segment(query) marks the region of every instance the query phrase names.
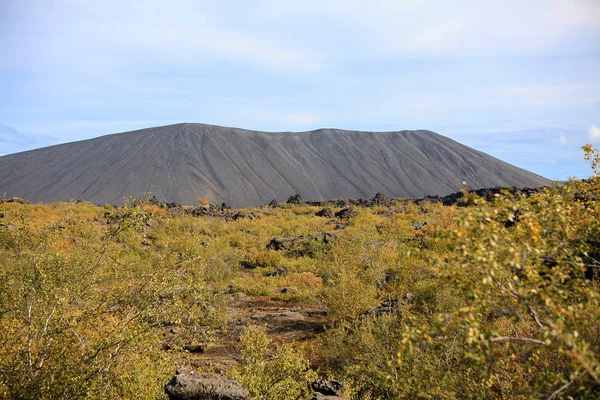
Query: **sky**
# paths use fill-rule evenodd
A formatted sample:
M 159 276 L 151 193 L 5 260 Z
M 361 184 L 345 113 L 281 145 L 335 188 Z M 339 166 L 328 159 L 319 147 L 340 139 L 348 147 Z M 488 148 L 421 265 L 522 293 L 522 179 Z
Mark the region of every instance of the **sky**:
M 172 0 L 166 1 L 0 0 L 0 155 L 136 129 L 182 122 L 195 122 L 269 131 L 305 131 L 324 127 L 374 131 L 428 129 L 554 180 L 590 176 L 591 169 L 584 163 L 580 147 L 588 142 L 600 147 L 600 0 L 372 0 L 234 1 Z

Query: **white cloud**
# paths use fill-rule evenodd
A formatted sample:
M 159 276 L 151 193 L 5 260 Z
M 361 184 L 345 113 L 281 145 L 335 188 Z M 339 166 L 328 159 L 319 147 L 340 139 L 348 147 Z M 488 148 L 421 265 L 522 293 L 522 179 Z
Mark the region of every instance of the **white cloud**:
M 407 1 L 389 0 L 375 0 L 367 3 L 361 0 L 308 0 L 293 3 L 274 0 L 261 1 L 263 13 L 277 19 L 316 17 L 320 21 L 326 21 L 326 28 L 318 24 L 310 28 L 322 33 L 323 43 L 327 43 L 327 37 L 341 29 L 349 33 L 348 37 L 357 38 L 356 42 L 370 47 L 369 51 L 381 56 L 432 55 L 448 55 L 453 56 L 521 53 L 526 54 L 545 52 L 560 49 L 565 50 L 565 41 L 575 33 L 581 37 L 575 48 L 571 45 L 566 50 L 578 51 L 582 49 L 597 50 L 594 40 L 600 29 L 600 3 L 596 0 L 529 0 L 525 2 L 519 0 L 489 1 L 467 0 L 448 1 L 424 0 Z M 351 53 L 355 49 L 351 46 L 346 46 Z M 333 49 L 338 53 L 342 46 Z M 358 35 L 351 35 L 352 31 L 358 32 Z
M 590 141 L 595 142 L 600 142 L 600 127 L 595 126 L 597 125 L 592 125 L 588 131 L 588 136 Z
M 501 2 L 412 0 L 376 0 L 367 3 L 361 0 L 307 0 L 300 2 L 282 2 L 278 0 L 261 0 L 247 4 L 241 3 L 175 0 L 168 2 L 153 0 L 127 2 L 108 0 L 101 2 L 60 2 L 31 8 L 25 7 L 6 10 L 6 21 L 19 21 L 19 25 L 0 35 L 0 47 L 9 50 L 0 55 L 0 64 L 30 67 L 34 65 L 47 64 L 92 74 L 114 69 L 118 71 L 141 63 L 145 64 L 202 66 L 211 61 L 232 61 L 268 70 L 298 72 L 324 69 L 333 64 L 356 60 L 385 60 L 391 57 L 420 56 L 459 56 L 534 54 L 549 52 L 586 51 L 598 52 L 597 37 L 600 32 L 600 2 L 596 0 L 506 0 Z

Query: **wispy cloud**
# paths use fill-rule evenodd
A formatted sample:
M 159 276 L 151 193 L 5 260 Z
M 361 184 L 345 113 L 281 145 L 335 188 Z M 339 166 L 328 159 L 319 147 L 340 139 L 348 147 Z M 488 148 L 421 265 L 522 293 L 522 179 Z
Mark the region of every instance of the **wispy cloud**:
M 29 134 L 21 131 L 12 126 L 0 123 L 0 144 L 1 146 L 0 151 L 4 154 L 9 154 L 13 152 L 28 150 L 43 146 L 46 146 L 55 143 L 56 139 L 50 135 L 38 134 Z
M 8 145 L 6 137 L 0 137 L 1 153 L 23 150 L 40 138 L 39 145 L 82 139 L 114 132 L 179 122 L 200 122 L 262 130 L 307 130 L 322 127 L 373 130 L 428 129 L 470 140 L 469 144 L 505 157 L 519 156 L 512 161 L 533 160 L 541 148 L 576 152 L 581 140 L 589 140 L 588 125 L 597 115 L 600 102 L 600 40 L 599 0 L 506 0 L 501 2 L 418 0 L 331 0 L 224 2 L 201 0 L 149 0 L 86 2 L 63 0 L 36 3 L 36 7 L 24 7 L 20 0 L 0 0 L 0 120 L 33 139 Z M 539 130 L 534 134 L 527 127 L 568 127 L 576 130 Z
M 595 126 L 597 125 L 592 125 L 588 131 L 589 140 L 593 142 L 600 142 L 600 127 Z

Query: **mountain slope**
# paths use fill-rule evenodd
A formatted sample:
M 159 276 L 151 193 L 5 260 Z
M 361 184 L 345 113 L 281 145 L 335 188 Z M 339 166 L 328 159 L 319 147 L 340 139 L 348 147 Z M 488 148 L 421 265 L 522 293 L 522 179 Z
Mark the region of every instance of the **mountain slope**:
M 306 199 L 356 198 L 371 196 L 380 191 L 391 197 L 422 197 L 426 195 L 443 195 L 459 190 L 465 180 L 473 188 L 501 186 L 536 187 L 549 184 L 549 180 L 429 131 L 366 132 L 326 129 L 295 133 L 287 132 L 269 133 L 199 124 L 185 123 L 104 136 L 94 139 L 64 144 L 0 157 L 0 194 L 23 197 L 31 201 L 53 202 L 80 199 L 100 203 L 120 204 L 126 196 L 139 197 L 150 190 L 161 200 L 195 205 L 199 197 L 205 197 L 212 203 L 224 201 L 235 207 L 257 206 L 275 199 L 283 200 L 298 192 Z

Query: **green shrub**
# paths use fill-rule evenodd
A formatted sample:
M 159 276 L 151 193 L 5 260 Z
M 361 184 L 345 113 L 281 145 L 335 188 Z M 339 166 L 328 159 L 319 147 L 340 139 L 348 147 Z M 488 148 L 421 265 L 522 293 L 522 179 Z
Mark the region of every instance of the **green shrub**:
M 264 331 L 255 327 L 249 327 L 240 338 L 240 364 L 232 369 L 229 374 L 230 378 L 237 380 L 248 389 L 253 399 L 284 400 L 303 399 L 310 393 L 309 384 L 317 377 L 315 372 L 309 368 L 309 362 L 304 356 L 301 349 L 297 349 L 291 344 L 283 344 L 274 348 L 273 355 L 271 350 L 272 341 L 268 339 Z

